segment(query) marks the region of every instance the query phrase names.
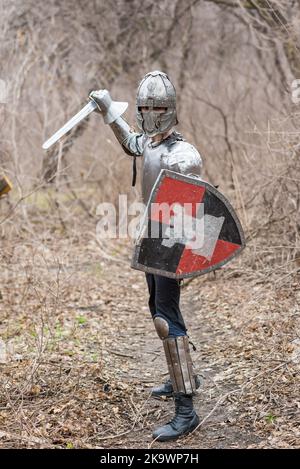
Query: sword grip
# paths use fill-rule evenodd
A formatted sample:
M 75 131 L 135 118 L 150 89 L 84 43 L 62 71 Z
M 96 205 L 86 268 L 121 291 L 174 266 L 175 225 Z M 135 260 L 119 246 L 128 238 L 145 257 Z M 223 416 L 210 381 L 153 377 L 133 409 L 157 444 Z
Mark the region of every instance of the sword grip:
M 89 100 L 94 102 L 96 106 L 95 110 L 93 111 L 99 114 L 101 114 L 103 112 L 100 107 L 100 106 L 97 101 L 96 99 L 91 96 L 89 96 Z

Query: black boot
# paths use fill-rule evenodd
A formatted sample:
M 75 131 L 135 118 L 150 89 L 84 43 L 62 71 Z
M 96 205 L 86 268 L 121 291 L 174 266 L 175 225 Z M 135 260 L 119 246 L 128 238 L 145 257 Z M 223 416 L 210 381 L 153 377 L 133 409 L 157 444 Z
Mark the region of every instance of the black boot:
M 151 389 L 151 396 L 156 398 L 167 397 L 172 397 L 174 392 L 173 387 L 171 380 L 172 379 L 168 379 L 166 382 Z M 194 375 L 196 389 L 198 389 L 199 388 L 201 383 L 198 375 Z
M 171 421 L 165 425 L 156 429 L 153 433 L 153 438 L 158 441 L 165 441 L 177 439 L 179 437 L 189 433 L 197 427 L 199 423 L 199 418 L 194 409 L 193 404 L 193 400 L 192 396 L 177 394 L 175 396 L 175 415 Z
M 172 397 L 173 395 L 173 387 L 170 379 L 167 380 L 167 381 L 162 384 L 152 388 L 151 392 L 151 396 L 154 397 L 158 398 L 163 397 Z

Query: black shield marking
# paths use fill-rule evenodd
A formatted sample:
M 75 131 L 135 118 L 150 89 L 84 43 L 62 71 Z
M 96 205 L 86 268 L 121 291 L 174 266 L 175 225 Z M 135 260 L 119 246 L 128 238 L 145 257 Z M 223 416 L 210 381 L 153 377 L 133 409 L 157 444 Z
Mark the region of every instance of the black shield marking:
M 241 245 L 242 244 L 240 235 L 236 225 L 236 223 L 230 212 L 223 202 L 211 192 L 207 187 L 202 201 L 204 204 L 204 214 L 208 214 L 218 218 L 222 216 L 226 218 L 225 219 L 218 239 Z
M 149 237 L 142 240 L 138 257 L 138 262 L 146 267 L 157 269 L 164 271 L 175 273 L 185 247 L 186 246 L 180 243 L 176 243 L 171 247 L 165 247 L 162 243 L 165 238 L 163 237 L 168 225 L 163 224 L 149 219 L 148 224 L 148 232 L 150 237 L 152 229 L 154 233 L 159 233 L 160 237 L 154 238 Z

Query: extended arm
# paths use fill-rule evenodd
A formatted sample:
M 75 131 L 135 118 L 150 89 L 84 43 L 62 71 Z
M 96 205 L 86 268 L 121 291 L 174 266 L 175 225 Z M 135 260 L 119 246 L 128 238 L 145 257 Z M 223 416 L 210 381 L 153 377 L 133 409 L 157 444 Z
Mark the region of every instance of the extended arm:
M 113 104 L 115 103 L 111 98 L 109 93 L 107 90 L 91 91 L 90 98 L 94 100 L 98 106 L 104 119 L 104 122 L 110 125 L 117 139 L 122 146 L 125 152 L 133 156 L 141 156 L 145 142 L 146 136 L 142 133 L 137 133 L 133 131 L 125 120 L 120 114 L 120 111 L 118 107 Z
M 145 142 L 145 134 L 141 133 L 137 133 L 132 130 L 128 124 L 122 117 L 118 117 L 110 126 L 112 129 L 117 139 L 122 146 L 125 152 L 133 156 L 140 156 L 142 155 Z

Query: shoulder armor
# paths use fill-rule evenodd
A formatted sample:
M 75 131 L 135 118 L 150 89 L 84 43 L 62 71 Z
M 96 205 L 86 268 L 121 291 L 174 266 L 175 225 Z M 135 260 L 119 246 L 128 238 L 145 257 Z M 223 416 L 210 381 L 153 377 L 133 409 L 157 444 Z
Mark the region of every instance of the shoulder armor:
M 172 142 L 168 146 L 168 151 L 162 154 L 162 168 L 177 172 L 183 174 L 193 176 L 200 176 L 202 168 L 202 160 L 200 155 L 194 146 L 185 141 L 181 140 L 177 140 Z

